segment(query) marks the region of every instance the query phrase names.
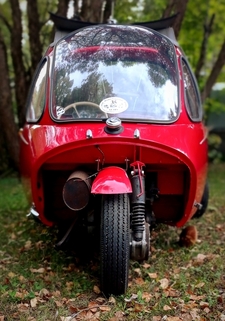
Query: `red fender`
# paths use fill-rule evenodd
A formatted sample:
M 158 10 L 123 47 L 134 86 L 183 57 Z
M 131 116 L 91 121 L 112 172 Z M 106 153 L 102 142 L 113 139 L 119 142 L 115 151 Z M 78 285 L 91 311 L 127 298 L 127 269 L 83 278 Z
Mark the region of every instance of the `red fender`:
M 131 183 L 127 174 L 125 170 L 119 167 L 114 166 L 110 166 L 110 167 L 105 168 L 100 171 L 94 181 L 92 185 L 91 192 L 93 194 L 117 194 L 132 193 L 132 190 Z

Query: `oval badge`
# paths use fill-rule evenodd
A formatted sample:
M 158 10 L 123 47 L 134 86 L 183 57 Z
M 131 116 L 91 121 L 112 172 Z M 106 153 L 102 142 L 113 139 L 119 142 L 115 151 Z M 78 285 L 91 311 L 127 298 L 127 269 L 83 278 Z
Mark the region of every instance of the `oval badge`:
M 128 102 L 122 98 L 118 97 L 111 97 L 107 98 L 102 101 L 101 102 L 99 106 L 102 111 L 108 114 L 116 114 L 120 113 L 124 111 L 128 108 Z

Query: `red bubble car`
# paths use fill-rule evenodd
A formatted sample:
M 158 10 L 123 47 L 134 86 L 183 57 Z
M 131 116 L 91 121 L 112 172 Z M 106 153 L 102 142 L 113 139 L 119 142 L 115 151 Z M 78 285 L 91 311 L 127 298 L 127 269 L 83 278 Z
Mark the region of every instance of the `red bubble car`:
M 94 24 L 62 18 L 51 14 L 56 26 L 55 41 L 49 46 L 38 67 L 31 86 L 27 101 L 26 123 L 20 131 L 21 143 L 21 174 L 32 204 L 31 213 L 47 226 L 57 225 L 62 234 L 57 245 L 62 245 L 72 234 L 77 236 L 77 246 L 82 247 L 89 232 L 99 234 L 100 253 L 101 289 L 107 295 L 113 294 L 118 295 L 126 292 L 128 282 L 129 260 L 143 261 L 149 258 L 151 225 L 161 223 L 182 228 L 192 217 L 200 217 L 206 209 L 208 196 L 207 177 L 207 131 L 202 121 L 203 113 L 198 87 L 190 66 L 183 52 L 176 41 L 172 27 L 174 17 L 147 23 L 130 25 L 110 24 Z

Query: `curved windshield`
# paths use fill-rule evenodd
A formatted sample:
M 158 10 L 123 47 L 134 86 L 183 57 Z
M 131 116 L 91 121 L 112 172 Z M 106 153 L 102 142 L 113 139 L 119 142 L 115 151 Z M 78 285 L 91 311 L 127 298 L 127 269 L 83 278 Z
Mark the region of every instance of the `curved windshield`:
M 96 120 L 116 115 L 122 119 L 130 120 L 172 122 L 178 117 L 178 85 L 174 47 L 170 41 L 159 34 L 143 28 L 131 26 L 99 26 L 85 29 L 71 36 L 66 37 L 57 44 L 55 51 L 53 82 L 52 113 L 55 118 L 64 121 L 92 119 Z

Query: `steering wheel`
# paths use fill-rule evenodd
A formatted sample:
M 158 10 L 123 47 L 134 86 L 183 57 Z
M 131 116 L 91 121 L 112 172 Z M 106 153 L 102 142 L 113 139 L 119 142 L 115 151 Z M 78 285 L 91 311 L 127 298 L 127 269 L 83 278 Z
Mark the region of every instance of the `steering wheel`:
M 82 102 L 77 102 L 70 104 L 64 108 L 64 111 L 66 111 L 70 109 L 70 108 L 74 108 L 74 110 L 76 113 L 78 117 L 78 118 L 82 118 L 79 113 L 77 109 L 77 106 L 80 106 L 85 105 L 93 107 L 98 108 L 99 112 L 100 110 L 103 115 L 107 118 L 107 114 L 101 111 L 98 104 L 92 102 L 86 101 L 80 101 Z M 63 114 L 61 114 L 59 118 L 61 118 Z

